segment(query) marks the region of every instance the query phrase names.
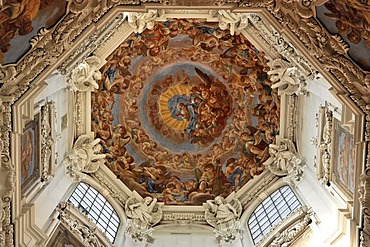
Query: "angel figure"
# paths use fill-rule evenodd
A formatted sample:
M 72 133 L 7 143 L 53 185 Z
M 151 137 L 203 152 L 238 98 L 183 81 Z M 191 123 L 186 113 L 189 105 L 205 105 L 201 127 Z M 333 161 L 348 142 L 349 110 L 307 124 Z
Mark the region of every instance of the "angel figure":
M 69 170 L 69 174 L 74 178 L 78 179 L 80 173 L 92 173 L 96 172 L 99 168 L 101 164 L 104 164 L 105 160 L 106 154 L 101 154 L 102 148 L 100 144 L 99 145 L 100 139 L 98 138 L 92 141 L 90 135 L 80 135 L 74 144 L 72 149 L 70 153 L 65 158 L 64 162 L 67 162 L 67 169 Z
M 128 216 L 134 219 L 138 219 L 146 224 L 150 224 L 152 220 L 152 216 L 151 214 L 155 205 L 158 199 L 154 198 L 154 199 L 150 197 L 145 197 L 142 202 L 133 203 L 132 205 L 126 204 L 126 212 Z
M 279 176 L 284 176 L 293 173 L 294 170 L 298 168 L 298 166 L 301 162 L 301 158 L 298 158 L 296 149 L 294 144 L 292 140 L 286 139 L 282 139 L 279 145 L 271 144 L 270 143 L 269 148 L 270 158 L 264 162 L 264 165 L 270 169 L 270 171 Z
M 126 201 L 125 208 L 127 217 L 131 219 L 128 223 L 126 230 L 129 234 L 132 240 L 136 242 L 151 242 L 154 240 L 151 236 L 153 229 L 152 227 L 160 221 L 162 217 L 162 211 L 160 207 L 158 207 L 156 198 L 149 197 L 145 197 L 142 201 L 138 201 L 135 197 L 131 197 Z
M 281 59 L 277 59 L 268 64 L 272 69 L 266 73 L 270 75 L 270 79 L 273 84 L 271 87 L 273 89 L 278 88 L 285 93 L 289 95 L 303 93 L 303 88 L 301 88 L 305 85 L 300 85 L 301 81 L 299 79 L 298 72 L 298 68 L 293 66 L 288 62 Z
M 101 61 L 100 57 L 94 56 L 90 56 L 83 61 L 85 62 L 80 63 L 72 72 L 72 78 L 75 88 L 80 91 L 87 91 L 96 89 L 100 88 L 97 82 L 102 78 L 101 72 L 99 70 L 99 65 Z
M 217 238 L 220 243 L 231 243 L 240 237 L 240 225 L 239 218 L 241 214 L 242 210 L 242 206 L 239 200 L 235 198 L 229 202 L 220 196 L 216 196 L 214 200 L 207 200 L 206 205 L 203 206 L 206 208 L 205 214 L 205 218 L 208 223 L 215 228 L 214 232 Z

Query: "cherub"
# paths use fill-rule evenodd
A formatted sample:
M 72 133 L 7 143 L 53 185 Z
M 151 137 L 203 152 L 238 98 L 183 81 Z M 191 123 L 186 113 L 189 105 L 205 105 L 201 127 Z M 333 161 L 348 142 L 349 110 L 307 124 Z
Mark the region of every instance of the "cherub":
M 237 166 L 235 158 L 229 158 L 226 163 L 226 167 L 225 174 L 227 178 L 227 181 L 231 184 L 236 188 L 238 188 L 241 184 L 241 179 L 240 179 L 243 173 L 239 166 Z

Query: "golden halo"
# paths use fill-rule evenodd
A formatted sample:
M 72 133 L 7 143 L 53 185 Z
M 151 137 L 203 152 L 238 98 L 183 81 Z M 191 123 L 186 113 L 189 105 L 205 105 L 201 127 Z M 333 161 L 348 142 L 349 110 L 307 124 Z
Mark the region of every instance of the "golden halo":
M 182 120 L 178 120 L 172 117 L 170 111 L 168 107 L 168 100 L 175 96 L 176 95 L 180 95 L 184 94 L 188 96 L 189 96 L 191 92 L 189 86 L 181 83 L 174 86 L 170 87 L 167 91 L 162 94 L 161 95 L 159 99 L 159 112 L 162 118 L 164 123 L 169 126 L 176 130 L 181 131 L 182 131 L 188 126 L 189 122 L 187 121 Z

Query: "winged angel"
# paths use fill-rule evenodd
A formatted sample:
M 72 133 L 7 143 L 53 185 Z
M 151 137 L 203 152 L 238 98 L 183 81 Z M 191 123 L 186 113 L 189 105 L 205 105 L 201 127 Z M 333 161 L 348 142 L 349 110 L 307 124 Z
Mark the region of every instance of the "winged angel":
M 145 197 L 142 201 L 138 201 L 135 197 L 131 197 L 126 201 L 125 208 L 127 217 L 131 219 L 128 223 L 127 231 L 132 239 L 136 242 L 151 242 L 154 240 L 151 236 L 153 230 L 152 226 L 156 225 L 161 220 L 162 214 L 162 209 L 156 204 L 158 199 L 150 197 Z
M 269 148 L 270 158 L 263 163 L 272 172 L 276 175 L 280 176 L 284 176 L 296 172 L 300 173 L 299 168 L 302 161 L 297 155 L 297 151 L 295 145 L 292 140 L 286 139 L 282 139 L 279 145 L 271 144 L 270 143 Z
M 206 208 L 205 214 L 205 218 L 208 223 L 215 228 L 214 232 L 218 241 L 222 244 L 225 243 L 232 243 L 240 237 L 240 225 L 239 218 L 241 214 L 242 210 L 242 205 L 238 199 L 234 198 L 229 201 L 226 200 L 220 196 L 218 196 L 213 200 L 207 200 L 207 204 L 203 206 Z
M 104 164 L 106 155 L 100 153 L 102 149 L 101 145 L 99 144 L 100 140 L 99 138 L 94 140 L 88 135 L 81 135 L 75 142 L 71 151 L 66 156 L 64 160 L 67 164 L 67 168 L 69 171 L 69 173 L 73 178 L 78 179 L 81 173 L 94 173 L 99 169 L 100 165 Z

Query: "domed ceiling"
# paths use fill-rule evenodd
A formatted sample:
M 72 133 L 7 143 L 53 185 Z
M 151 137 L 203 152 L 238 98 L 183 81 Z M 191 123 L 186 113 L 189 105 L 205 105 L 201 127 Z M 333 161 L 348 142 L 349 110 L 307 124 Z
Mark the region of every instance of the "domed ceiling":
M 275 137 L 279 131 L 279 98 L 276 91 L 271 89 L 271 84 L 267 75 L 268 68 L 264 53 L 259 51 L 241 34 L 230 35 L 229 30 L 221 30 L 217 24 L 193 19 L 175 19 L 156 23 L 151 30 L 147 29 L 140 34 L 132 34 L 107 58 L 107 62 L 101 69 L 102 77 L 99 83 L 99 89 L 92 94 L 92 129 L 101 142 L 107 158 L 106 164 L 129 189 L 137 191 L 142 197 L 150 195 L 167 204 L 186 205 L 198 205 L 218 195 L 226 196 L 230 193 L 239 189 L 264 171 L 264 161 L 269 158 L 268 145 L 275 142 Z

